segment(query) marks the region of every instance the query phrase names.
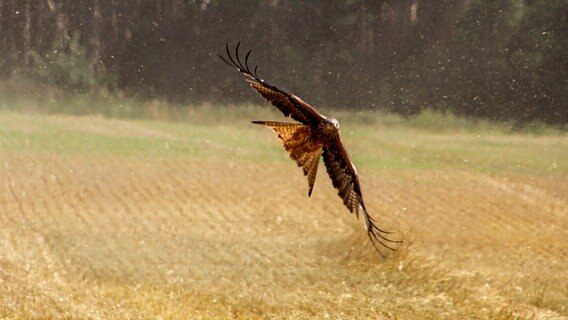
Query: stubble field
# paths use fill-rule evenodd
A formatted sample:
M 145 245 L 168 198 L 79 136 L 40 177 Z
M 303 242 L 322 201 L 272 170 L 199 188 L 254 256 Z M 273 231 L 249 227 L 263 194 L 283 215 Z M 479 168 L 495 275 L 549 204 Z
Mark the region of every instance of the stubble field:
M 255 319 L 362 319 L 560 319 L 568 317 L 568 137 L 562 131 L 537 134 L 502 131 L 491 126 L 423 125 L 416 121 L 388 121 L 375 114 L 343 115 L 342 128 L 343 139 L 358 169 L 367 207 L 385 229 L 391 230 L 405 243 L 395 255 L 383 260 L 369 245 L 361 222 L 347 212 L 321 167 L 312 197 L 307 199 L 307 183 L 300 170 L 291 162 L 270 130 L 249 124 L 249 120 L 282 120 L 279 114 L 257 108 L 230 109 L 219 122 L 216 108 L 199 108 L 189 112 L 184 121 L 122 120 L 91 116 L 46 115 L 0 111 L 0 318 L 13 319 L 217 319 L 232 318 Z

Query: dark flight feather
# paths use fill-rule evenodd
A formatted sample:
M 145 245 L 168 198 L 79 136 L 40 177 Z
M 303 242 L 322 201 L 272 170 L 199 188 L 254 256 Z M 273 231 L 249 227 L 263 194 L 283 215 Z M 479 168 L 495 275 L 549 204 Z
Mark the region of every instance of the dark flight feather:
M 228 44 L 226 45 L 227 59 L 220 55 L 218 55 L 222 60 L 230 66 L 234 67 L 248 78 L 247 80 L 254 89 L 281 111 L 284 115 L 304 124 L 309 124 L 321 121 L 325 118 L 311 106 L 298 97 L 274 86 L 265 81 L 258 76 L 256 66 L 252 72 L 248 63 L 248 59 L 252 51 L 250 50 L 246 53 L 244 64 L 240 61 L 239 54 L 240 41 L 235 48 L 235 57 L 232 56 Z

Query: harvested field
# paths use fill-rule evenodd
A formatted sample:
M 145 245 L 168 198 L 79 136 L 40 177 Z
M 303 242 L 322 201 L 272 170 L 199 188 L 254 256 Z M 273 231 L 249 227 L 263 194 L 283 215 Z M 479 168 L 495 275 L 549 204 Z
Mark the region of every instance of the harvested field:
M 193 120 L 175 123 L 146 120 L 120 120 L 89 116 L 50 116 L 0 111 L 0 318 L 17 319 L 77 318 L 82 319 L 190 319 L 255 318 L 286 319 L 324 318 L 333 319 L 568 319 L 568 137 L 562 133 L 540 134 L 500 132 L 484 128 L 440 131 L 397 124 L 349 119 L 341 124 L 346 143 L 359 172 L 367 207 L 384 227 L 406 242 L 395 255 L 383 260 L 370 246 L 361 223 L 343 207 L 324 170 L 320 171 L 312 197 L 307 199 L 307 184 L 299 169 L 289 160 L 270 130 L 249 125 L 250 115 L 235 113 L 225 122 L 206 121 L 208 109 L 202 109 Z

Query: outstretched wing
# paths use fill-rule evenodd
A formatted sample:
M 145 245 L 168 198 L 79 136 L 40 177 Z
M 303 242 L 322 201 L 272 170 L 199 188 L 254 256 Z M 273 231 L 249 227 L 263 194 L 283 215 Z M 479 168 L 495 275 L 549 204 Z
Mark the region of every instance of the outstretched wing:
M 235 57 L 232 56 L 229 48 L 229 44 L 226 45 L 226 50 L 228 61 L 225 57 L 218 55 L 225 63 L 232 67 L 236 67 L 238 71 L 248 77 L 247 80 L 253 88 L 282 112 L 286 117 L 290 116 L 291 118 L 304 124 L 310 124 L 318 122 L 325 118 L 311 106 L 298 97 L 267 83 L 257 75 L 257 66 L 252 72 L 248 64 L 248 59 L 252 51 L 248 51 L 244 60 L 244 65 L 241 61 L 239 54 L 239 50 L 240 42 L 236 45 L 235 53 Z
M 307 175 L 309 185 L 308 196 L 311 196 L 316 177 L 321 155 L 322 153 L 323 145 L 313 142 L 313 140 L 309 139 L 312 133 L 310 127 L 302 124 L 292 123 L 287 123 L 268 121 L 251 121 L 255 124 L 265 125 L 269 127 L 278 134 L 278 138 L 282 140 L 285 150 L 289 152 L 291 158 L 296 161 L 297 165 L 303 169 L 304 175 Z
M 391 250 L 396 250 L 391 246 L 397 243 L 401 243 L 401 241 L 389 239 L 387 236 L 390 232 L 384 231 L 377 226 L 375 221 L 368 213 L 364 203 L 356 169 L 349 157 L 348 154 L 341 141 L 338 134 L 335 139 L 323 148 L 323 157 L 326 168 L 334 186 L 338 191 L 338 195 L 342 198 L 344 205 L 348 208 L 351 213 L 355 213 L 358 218 L 360 212 L 365 221 L 368 236 L 376 250 L 383 255 L 377 244 L 377 243 Z

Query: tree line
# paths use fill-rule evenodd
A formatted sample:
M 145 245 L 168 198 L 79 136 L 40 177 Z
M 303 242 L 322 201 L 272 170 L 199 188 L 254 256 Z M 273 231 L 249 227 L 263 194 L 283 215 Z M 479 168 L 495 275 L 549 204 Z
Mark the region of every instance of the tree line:
M 224 52 L 224 43 L 241 41 L 243 50 L 252 48 L 251 64 L 258 64 L 261 77 L 304 98 L 311 103 L 331 108 L 372 108 L 410 115 L 425 109 L 436 109 L 471 116 L 515 121 L 521 123 L 537 120 L 560 125 L 568 124 L 568 3 L 564 0 L 335 0 L 217 0 L 81 0 L 0 0 L 0 78 L 17 77 L 29 79 L 75 91 L 87 91 L 103 87 L 109 90 L 121 90 L 149 97 L 165 98 L 184 103 L 227 103 L 258 102 L 258 98 L 243 88 L 242 79 L 232 73 L 215 55 Z

